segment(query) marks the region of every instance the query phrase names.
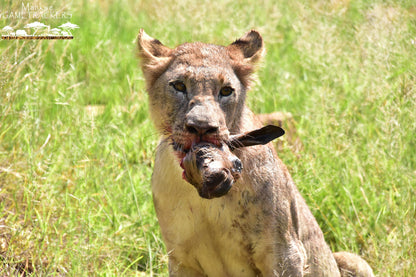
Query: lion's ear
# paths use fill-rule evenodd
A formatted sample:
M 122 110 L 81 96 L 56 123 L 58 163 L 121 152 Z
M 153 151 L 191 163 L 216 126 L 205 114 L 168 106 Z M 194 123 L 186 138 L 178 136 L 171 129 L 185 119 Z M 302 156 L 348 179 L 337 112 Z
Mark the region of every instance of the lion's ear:
M 143 29 L 140 29 L 137 40 L 139 53 L 142 58 L 149 59 L 157 59 L 169 57 L 172 51 L 171 49 L 165 46 L 158 40 L 151 37 L 147 34 L 145 32 Z
M 140 29 L 137 39 L 138 56 L 139 56 L 141 62 L 141 66 L 146 79 L 148 85 L 152 84 L 153 82 L 165 69 L 172 57 L 171 58 L 172 49 L 165 46 L 158 40 L 153 38 L 146 34 L 144 30 Z
M 232 61 L 232 66 L 235 72 L 239 79 L 245 87 L 249 87 L 250 84 L 253 78 L 252 75 L 256 67 L 257 63 L 264 54 L 264 49 L 263 40 L 260 34 L 256 30 L 251 30 L 242 37 L 226 47 L 228 51 L 230 57 Z
M 256 63 L 262 56 L 264 52 L 263 40 L 259 32 L 255 31 L 256 30 L 251 30 L 245 34 L 245 35 L 238 39 L 227 47 L 229 51 L 231 57 L 236 60 L 240 60 L 247 64 L 247 63 L 252 64 Z

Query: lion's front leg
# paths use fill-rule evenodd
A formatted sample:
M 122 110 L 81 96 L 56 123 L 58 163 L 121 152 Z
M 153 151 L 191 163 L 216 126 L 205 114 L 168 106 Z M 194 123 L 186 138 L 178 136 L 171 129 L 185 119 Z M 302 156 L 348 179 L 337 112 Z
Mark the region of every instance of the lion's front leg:
M 282 256 L 282 263 L 278 265 L 281 269 L 281 273 L 280 276 L 289 277 L 303 277 L 305 272 L 308 267 L 306 263 L 307 259 L 306 251 L 301 241 L 294 239 L 286 248 Z
M 169 276 L 172 277 L 204 277 L 206 276 L 193 269 L 185 266 L 172 257 L 169 257 Z
M 302 243 L 299 240 L 295 239 L 293 241 L 283 244 L 285 245 L 280 244 L 276 245 L 272 253 L 265 251 L 256 251 L 255 260 L 256 266 L 259 270 L 261 272 L 261 276 L 291 277 L 303 277 L 308 268 L 307 263 L 307 258 L 305 249 Z M 266 247 L 265 249 L 270 249 L 270 247 Z

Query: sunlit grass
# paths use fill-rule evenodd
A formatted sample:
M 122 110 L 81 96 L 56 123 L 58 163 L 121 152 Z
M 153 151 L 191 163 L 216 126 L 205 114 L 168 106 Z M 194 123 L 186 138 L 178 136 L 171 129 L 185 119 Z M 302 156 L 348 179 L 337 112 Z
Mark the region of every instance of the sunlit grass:
M 415 81 L 416 47 L 412 42 L 416 37 L 416 9 L 412 1 L 314 1 L 314 5 L 306 1 L 223 1 L 214 5 L 207 1 L 198 5 L 186 0 L 168 5 L 163 1 L 123 1 L 113 2 L 76 1 L 60 6 L 56 2 L 40 2 L 72 13 L 71 22 L 79 25 L 72 41 L 0 41 L 0 275 L 17 274 L 25 271 L 40 275 L 88 276 L 93 275 L 128 276 L 167 275 L 167 259 L 151 201 L 150 180 L 158 137 L 149 119 L 144 82 L 135 58 L 134 41 L 139 28 L 172 47 L 179 43 L 198 40 L 226 45 L 254 27 L 264 36 L 267 52 L 256 83 L 248 98 L 249 106 L 257 113 L 284 111 L 292 113 L 303 148 L 287 146 L 278 153 L 287 165 L 334 251 L 343 250 L 359 253 L 369 262 L 379 276 L 412 276 L 416 274 L 415 194 L 416 176 L 416 112 Z M 0 26 L 28 24 L 28 20 L 12 21 L 0 17 Z M 0 11 L 19 8 L 19 2 L 0 3 Z

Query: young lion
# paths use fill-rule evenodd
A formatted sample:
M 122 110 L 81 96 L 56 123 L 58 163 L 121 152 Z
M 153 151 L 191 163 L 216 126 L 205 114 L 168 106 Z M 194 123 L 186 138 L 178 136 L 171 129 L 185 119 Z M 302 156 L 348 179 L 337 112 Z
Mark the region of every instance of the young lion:
M 198 42 L 186 43 L 170 49 L 140 30 L 138 41 L 139 54 L 148 92 L 151 116 L 162 137 L 157 148 L 152 183 L 153 199 L 162 233 L 169 255 L 169 276 L 373 276 L 371 269 L 365 261 L 355 255 L 347 253 L 336 253 L 335 258 L 325 241 L 321 230 L 295 185 L 287 169 L 278 157 L 271 144 L 234 149 L 232 154 L 238 157 L 244 167 L 238 180 L 230 189 L 224 189 L 225 195 L 209 199 L 200 196 L 195 188 L 184 180 L 181 163 L 192 146 L 198 143 L 206 143 L 219 146 L 232 135 L 239 134 L 261 127 L 259 121 L 244 103 L 254 68 L 263 53 L 263 40 L 259 33 L 253 30 L 226 47 Z

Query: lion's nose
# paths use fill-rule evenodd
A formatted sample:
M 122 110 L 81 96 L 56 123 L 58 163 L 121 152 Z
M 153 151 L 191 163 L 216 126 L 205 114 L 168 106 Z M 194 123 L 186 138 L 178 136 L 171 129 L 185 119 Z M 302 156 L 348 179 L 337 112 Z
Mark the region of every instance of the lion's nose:
M 219 126 L 205 122 L 193 121 L 188 121 L 185 126 L 187 132 L 188 131 L 190 133 L 201 136 L 205 135 L 214 134 L 218 132 L 219 130 Z
M 185 130 L 190 133 L 200 136 L 207 135 L 213 135 L 219 132 L 220 122 L 220 116 L 218 108 L 214 104 L 209 101 L 205 101 L 203 102 L 191 105 L 191 109 L 187 113 L 185 119 Z

